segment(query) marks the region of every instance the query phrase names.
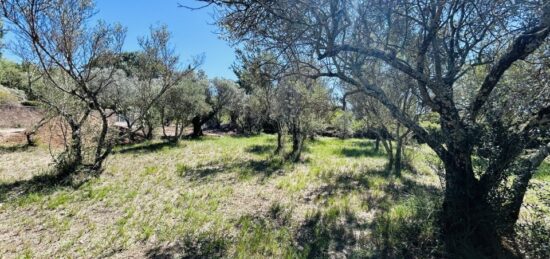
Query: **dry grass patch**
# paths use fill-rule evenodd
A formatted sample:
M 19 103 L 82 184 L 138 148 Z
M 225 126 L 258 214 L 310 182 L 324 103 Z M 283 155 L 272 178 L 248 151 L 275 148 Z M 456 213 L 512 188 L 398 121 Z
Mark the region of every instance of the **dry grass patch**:
M 395 177 L 384 171 L 385 161 L 383 154 L 374 152 L 372 143 L 367 140 L 344 140 L 322 138 L 308 145 L 303 162 L 291 165 L 272 155 L 275 141 L 274 136 L 262 135 L 248 138 L 209 136 L 201 140 L 186 140 L 176 144 L 154 141 L 118 148 L 113 156 L 108 159 L 104 174 L 79 186 L 52 186 L 46 189 L 31 189 L 23 193 L 14 191 L 2 196 L 0 211 L 0 253 L 5 257 L 114 257 L 118 258 L 167 256 L 256 258 L 263 257 L 350 257 L 407 256 L 406 250 L 436 258 L 441 247 L 438 242 L 435 218 L 441 197 L 439 179 L 426 167 L 415 173 L 405 171 L 401 177 Z M 4 185 L 3 192 L 16 181 L 25 181 L 45 170 L 50 160 L 46 149 L 39 147 L 1 154 L 0 175 Z M 416 158 L 415 163 L 422 163 L 422 157 Z

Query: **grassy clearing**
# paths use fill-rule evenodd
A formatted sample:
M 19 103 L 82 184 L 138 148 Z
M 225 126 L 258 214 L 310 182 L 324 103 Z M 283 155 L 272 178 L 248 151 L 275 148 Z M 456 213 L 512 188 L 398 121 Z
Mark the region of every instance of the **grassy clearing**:
M 439 180 L 423 162 L 429 151 L 423 147 L 414 150 L 413 163 L 417 169 L 414 174 L 407 171 L 397 179 L 384 171 L 385 159 L 382 153 L 375 152 L 370 140 L 321 138 L 308 145 L 302 164 L 288 164 L 273 156 L 275 138 L 269 135 L 252 137 L 214 137 L 171 144 L 156 141 L 118 148 L 108 161 L 104 174 L 77 187 L 60 185 L 43 188 L 27 188 L 22 193 L 18 187 L 27 184 L 33 175 L 45 172 L 49 159 L 47 149 L 37 148 L 0 154 L 1 203 L 0 210 L 0 254 L 6 257 L 119 257 L 192 256 L 249 258 L 272 257 L 405 257 L 420 255 L 438 257 L 441 245 L 437 241 L 438 230 L 435 221 L 441 198 Z M 538 172 L 537 181 L 542 181 L 546 174 Z

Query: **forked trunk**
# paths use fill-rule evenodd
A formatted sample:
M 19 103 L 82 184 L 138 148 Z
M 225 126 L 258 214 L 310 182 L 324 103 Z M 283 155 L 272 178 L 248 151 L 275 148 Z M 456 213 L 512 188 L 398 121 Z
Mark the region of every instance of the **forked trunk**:
M 446 182 L 443 206 L 442 223 L 442 230 L 444 234 L 445 240 L 450 257 L 469 258 L 482 258 L 486 257 L 507 258 L 511 258 L 515 257 L 513 253 L 506 249 L 502 244 L 497 231 L 494 213 L 491 211 L 491 207 L 484 198 L 487 190 L 483 190 L 475 179 L 469 153 L 455 149 L 451 156 L 444 160 L 446 173 L 445 182 Z

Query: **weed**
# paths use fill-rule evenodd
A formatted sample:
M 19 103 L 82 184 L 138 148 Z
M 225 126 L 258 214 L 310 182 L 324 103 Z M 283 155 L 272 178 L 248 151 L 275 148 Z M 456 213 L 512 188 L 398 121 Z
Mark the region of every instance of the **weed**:
M 190 169 L 189 168 L 186 164 L 182 163 L 176 163 L 176 171 L 177 175 L 181 177 L 185 176 L 186 172 Z

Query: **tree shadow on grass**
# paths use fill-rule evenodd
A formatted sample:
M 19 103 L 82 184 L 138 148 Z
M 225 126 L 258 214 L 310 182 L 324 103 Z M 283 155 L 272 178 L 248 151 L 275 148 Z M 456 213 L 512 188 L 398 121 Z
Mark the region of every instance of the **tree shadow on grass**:
M 342 156 L 354 158 L 363 157 L 380 157 L 384 156 L 384 154 L 378 151 L 371 149 L 359 148 L 354 147 L 350 148 L 342 148 L 342 149 L 338 151 L 338 154 Z
M 275 149 L 275 146 L 271 144 L 256 144 L 258 145 L 253 145 L 245 149 L 246 152 L 261 155 L 266 154 L 273 153 Z
M 303 257 L 310 258 L 346 257 L 346 248 L 354 246 L 358 241 L 353 232 L 360 225 L 354 214 L 346 210 L 341 211 L 331 210 L 322 212 L 317 211 L 308 217 L 299 227 L 294 238 L 298 247 L 305 252 Z
M 276 159 L 267 159 L 265 160 L 252 160 L 228 162 L 218 161 L 213 161 L 185 170 L 184 177 L 192 181 L 203 181 L 218 174 L 229 173 L 236 173 L 240 177 L 260 176 L 261 180 L 267 178 L 278 172 L 281 172 L 285 164 L 284 162 Z
M 416 181 L 410 175 L 398 177 L 383 169 L 375 169 L 362 172 L 345 172 L 334 176 L 318 188 L 305 195 L 307 203 L 313 201 L 319 205 L 319 209 L 306 220 L 295 234 L 295 239 L 299 247 L 304 247 L 308 258 L 329 257 L 336 255 L 340 257 L 396 258 L 425 257 L 441 257 L 440 237 L 437 228 L 437 220 L 439 208 L 438 202 L 441 192 L 439 188 Z M 350 210 L 344 198 L 351 193 L 359 194 L 361 202 L 368 210 Z M 359 235 L 354 233 L 370 233 L 367 235 Z M 343 199 L 339 204 L 334 202 Z
M 32 146 L 25 144 L 20 144 L 16 145 L 8 146 L 1 145 L 0 148 L 0 154 L 4 153 L 21 152 L 29 150 Z
M 351 146 L 342 148 L 343 149 L 336 150 L 336 154 L 342 156 L 354 158 L 363 157 L 382 157 L 386 155 L 381 151 L 376 151 L 374 144 L 370 141 L 364 140 L 359 141 L 354 141 Z
M 156 152 L 161 150 L 165 148 L 174 148 L 178 147 L 178 143 L 177 142 L 169 141 L 165 141 L 167 142 L 149 143 L 135 144 L 135 145 L 128 147 L 123 147 L 115 152 L 123 154 L 128 153 L 139 154 Z
M 226 251 L 228 242 L 225 238 L 212 235 L 203 235 L 196 237 L 188 236 L 175 242 L 155 247 L 148 250 L 145 254 L 146 257 L 152 259 L 188 258 L 223 258 Z
M 4 202 L 17 199 L 32 194 L 41 194 L 46 195 L 55 192 L 57 189 L 69 187 L 77 189 L 89 179 L 82 179 L 78 181 L 72 176 L 49 173 L 46 174 L 38 175 L 26 180 L 21 180 L 10 183 L 4 183 L 0 184 L 0 202 Z

